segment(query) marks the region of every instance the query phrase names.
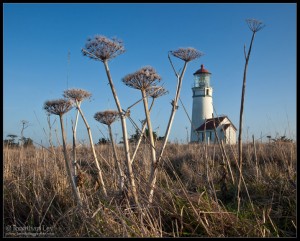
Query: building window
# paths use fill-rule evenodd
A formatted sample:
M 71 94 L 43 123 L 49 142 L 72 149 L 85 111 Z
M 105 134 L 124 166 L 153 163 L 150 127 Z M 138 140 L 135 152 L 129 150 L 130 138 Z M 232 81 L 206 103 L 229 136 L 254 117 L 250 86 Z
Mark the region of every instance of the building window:
M 206 89 L 206 95 L 209 95 L 209 89 Z
M 210 130 L 209 135 L 211 141 L 212 139 L 212 132 Z

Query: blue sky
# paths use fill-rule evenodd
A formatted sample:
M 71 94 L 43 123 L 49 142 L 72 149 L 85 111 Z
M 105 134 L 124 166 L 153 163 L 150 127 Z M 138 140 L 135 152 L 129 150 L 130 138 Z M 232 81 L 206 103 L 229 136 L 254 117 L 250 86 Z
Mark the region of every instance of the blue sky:
M 184 47 L 193 47 L 204 53 L 202 57 L 188 64 L 182 86 L 181 99 L 190 117 L 192 108 L 192 94 L 193 74 L 202 64 L 212 73 L 211 82 L 213 89 L 213 104 L 217 115 L 226 114 L 238 129 L 242 83 L 245 60 L 244 55 L 244 46 L 249 47 L 252 33 L 245 22 L 246 18 L 256 18 L 267 26 L 256 34 L 248 67 L 244 112 L 243 133 L 243 140 L 251 140 L 253 133 L 257 140 L 262 136 L 265 142 L 268 136 L 285 135 L 289 138 L 296 139 L 296 4 L 255 3 L 243 4 L 205 4 L 201 3 L 181 4 L 54 4 L 3 4 L 3 139 L 9 134 L 21 135 L 21 120 L 28 120 L 30 124 L 23 134 L 38 143 L 48 144 L 48 132 L 47 116 L 43 108 L 44 101 L 60 98 L 66 88 L 82 88 L 92 93 L 92 99 L 82 103 L 82 109 L 92 130 L 94 143 L 100 138 L 108 136 L 106 127 L 94 120 L 93 116 L 96 112 L 116 108 L 102 62 L 92 60 L 82 55 L 81 50 L 84 46 L 88 37 L 92 37 L 98 34 L 123 40 L 126 52 L 108 63 L 123 110 L 140 98 L 140 92 L 124 85 L 121 80 L 126 75 L 148 65 L 152 65 L 162 77 L 162 81 L 169 94 L 157 99 L 151 114 L 154 129 L 160 136 L 164 135 L 171 110 L 170 102 L 175 97 L 176 79 L 168 59 L 168 51 Z M 181 104 L 176 114 L 170 137 L 171 141 L 185 142 L 190 134 L 190 122 Z M 131 110 L 131 117 L 138 125 L 144 117 L 143 106 L 139 104 Z M 88 143 L 88 135 L 83 122 L 80 118 L 78 129 L 78 141 Z M 75 115 L 75 108 L 65 116 L 68 133 L 68 141 L 71 142 L 71 121 Z M 112 125 L 113 131 L 119 142 L 121 136 L 121 126 L 119 121 Z M 59 119 L 53 125 L 53 141 L 56 142 L 55 129 L 61 142 Z M 176 70 L 183 68 L 183 62 L 173 58 Z M 129 135 L 134 134 L 134 128 L 128 120 Z M 51 115 L 51 122 L 58 118 Z M 71 55 L 68 61 L 68 51 Z

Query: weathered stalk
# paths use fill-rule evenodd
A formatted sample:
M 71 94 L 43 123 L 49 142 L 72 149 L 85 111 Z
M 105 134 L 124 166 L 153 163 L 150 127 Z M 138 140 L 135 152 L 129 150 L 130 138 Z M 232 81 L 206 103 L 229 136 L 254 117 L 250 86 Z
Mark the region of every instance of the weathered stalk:
M 67 172 L 71 185 L 74 197 L 75 197 L 76 201 L 79 206 L 82 206 L 82 204 L 80 196 L 73 178 L 72 179 L 72 174 L 71 172 L 69 159 L 67 153 L 66 143 L 65 138 L 66 140 L 65 130 L 64 128 L 62 115 L 60 114 L 59 116 L 60 120 L 62 135 L 63 148 L 64 156 Z
M 242 157 L 242 137 L 243 119 L 244 103 L 246 84 L 246 80 L 248 64 L 252 46 L 255 35 L 255 32 L 253 32 L 249 50 L 248 51 L 247 58 L 245 55 L 245 63 L 243 79 L 242 93 L 241 102 L 240 112 L 239 125 L 238 145 L 238 160 L 239 170 L 238 175 L 239 177 L 237 195 L 238 209 L 238 213 L 239 213 L 240 207 L 240 196 L 242 171 L 242 166 L 243 162 Z
M 76 184 L 77 168 L 77 150 L 76 152 L 77 144 L 77 139 L 76 135 L 78 119 L 79 115 L 79 111 L 77 109 L 75 121 L 74 127 L 72 124 L 73 140 L 73 160 L 72 164 L 73 162 L 74 178 Z M 80 103 L 79 104 L 80 106 Z
M 260 31 L 264 26 L 260 21 L 253 19 L 247 19 L 246 21 L 250 30 L 251 30 L 253 34 L 252 35 L 251 41 L 247 56 L 246 55 L 245 47 L 244 46 L 245 63 L 243 79 L 242 93 L 241 102 L 240 113 L 239 126 L 238 147 L 238 162 L 239 168 L 238 166 L 239 171 L 238 175 L 239 175 L 238 189 L 237 193 L 238 211 L 237 213 L 239 213 L 240 207 L 240 193 L 242 177 L 242 168 L 243 164 L 242 153 L 242 135 L 243 119 L 244 103 L 246 84 L 246 80 L 248 64 L 252 47 L 256 32 Z
M 135 203 L 139 208 L 140 206 L 138 196 L 136 188 L 134 176 L 131 162 L 129 145 L 128 140 L 127 130 L 126 121 L 126 117 L 122 111 L 122 109 L 115 89 L 110 72 L 108 65 L 107 60 L 104 60 L 103 62 L 105 69 L 114 98 L 117 108 L 119 112 L 121 121 L 123 138 L 124 148 L 126 159 L 127 168 L 129 180 L 131 185 L 131 189 L 133 197 L 134 197 Z
M 144 133 L 146 128 L 146 122 L 143 122 L 141 131 L 138 142 L 137 142 L 134 153 L 133 154 L 131 159 L 131 163 L 133 163 L 134 160 L 136 155 L 139 148 L 139 146 L 143 138 Z M 155 97 L 154 99 L 153 97 L 152 102 L 149 109 L 149 113 L 151 113 L 151 110 L 154 104 Z
M 179 99 L 182 81 L 187 65 L 187 60 L 186 62 L 185 60 L 183 69 L 180 76 L 176 78 L 178 78 L 178 84 L 176 90 L 175 98 L 172 103 L 172 109 L 171 113 L 167 127 L 163 142 L 162 148 L 156 163 L 155 164 L 150 175 L 150 190 L 148 199 L 149 203 L 152 203 L 153 199 L 154 189 L 155 187 L 158 170 L 158 165 L 159 165 L 163 155 L 168 139 L 172 125 L 174 119 L 175 113 L 178 108 L 177 104 Z
M 102 173 L 97 156 L 95 150 L 91 131 L 87 121 L 79 105 L 77 100 L 76 99 L 76 104 L 78 111 L 79 111 L 82 118 L 86 126 L 89 138 L 91 148 L 94 158 L 98 172 L 98 174 L 99 180 L 102 186 L 102 190 L 103 190 L 105 196 L 107 196 L 107 193 L 103 179 Z
M 150 141 L 151 147 L 151 155 L 152 159 L 151 172 L 152 174 L 154 171 L 154 169 L 156 165 L 156 156 L 155 145 L 153 135 L 152 125 L 150 117 L 150 115 L 148 107 L 148 100 L 146 96 L 146 91 L 143 89 L 141 90 L 143 99 L 145 115 L 146 115 L 146 120 L 148 128 Z
M 119 173 L 119 189 L 121 193 L 122 193 L 124 189 L 125 179 L 124 173 L 121 167 L 121 164 L 117 154 L 115 143 L 113 137 L 111 126 L 112 125 L 108 125 L 109 134 L 113 150 L 113 153 L 116 164 L 117 169 Z

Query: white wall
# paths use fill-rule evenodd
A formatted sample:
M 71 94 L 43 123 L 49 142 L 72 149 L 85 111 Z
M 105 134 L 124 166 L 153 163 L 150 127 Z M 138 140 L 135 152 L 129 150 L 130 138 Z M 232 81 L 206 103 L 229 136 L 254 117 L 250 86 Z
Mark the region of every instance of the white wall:
M 225 133 L 222 129 L 224 124 L 230 124 L 230 122 L 228 118 L 225 118 L 216 129 L 217 134 L 220 141 L 223 140 L 224 143 L 229 144 L 236 144 L 236 130 L 231 126 L 228 127 L 225 131 Z M 208 142 L 211 144 L 217 143 L 217 139 L 216 139 L 214 130 L 206 130 L 205 135 L 206 136 L 204 136 L 204 132 L 199 132 L 199 141 L 202 142 L 202 137 L 204 137 L 207 144 Z M 198 139 L 195 139 L 195 141 L 198 141 Z
M 198 141 L 198 137 L 194 130 L 201 126 L 204 122 L 206 118 L 207 119 L 212 118 L 213 111 L 212 94 L 212 89 L 211 87 L 208 87 L 204 88 L 193 88 L 193 98 L 192 115 L 191 136 L 191 141 Z M 201 136 L 200 139 L 201 141 Z
M 236 130 L 231 126 L 229 127 L 225 130 L 226 140 L 226 144 L 236 144 Z

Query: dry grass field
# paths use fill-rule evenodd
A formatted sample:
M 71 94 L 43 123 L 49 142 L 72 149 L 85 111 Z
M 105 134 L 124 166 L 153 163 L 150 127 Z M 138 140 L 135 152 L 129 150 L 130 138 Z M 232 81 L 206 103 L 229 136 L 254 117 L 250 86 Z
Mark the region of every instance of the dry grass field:
M 66 171 L 62 146 L 51 149 L 41 148 L 13 148 L 3 147 L 3 155 L 4 233 L 6 237 L 18 236 L 77 237 L 296 237 L 297 232 L 296 213 L 296 168 L 297 160 L 296 143 L 256 143 L 254 148 L 253 143 L 243 144 L 243 183 L 240 196 L 241 200 L 240 211 L 237 210 L 237 146 L 226 146 L 223 153 L 219 145 L 187 144 L 168 144 L 164 156 L 164 162 L 159 171 L 152 205 L 147 205 L 148 185 L 151 161 L 151 151 L 148 144 L 141 146 L 134 161 L 133 166 L 139 199 L 143 208 L 143 216 L 137 212 L 131 195 L 120 196 L 118 192 L 118 175 L 111 145 L 96 145 L 95 149 L 103 172 L 103 178 L 107 191 L 107 196 L 103 195 L 102 190 L 99 186 L 92 152 L 88 146 L 77 147 L 77 157 L 81 175 L 79 191 L 83 202 L 82 209 L 76 205 Z M 125 156 L 122 147 L 117 147 L 118 154 L 125 171 Z M 70 158 L 73 148 L 68 147 Z

